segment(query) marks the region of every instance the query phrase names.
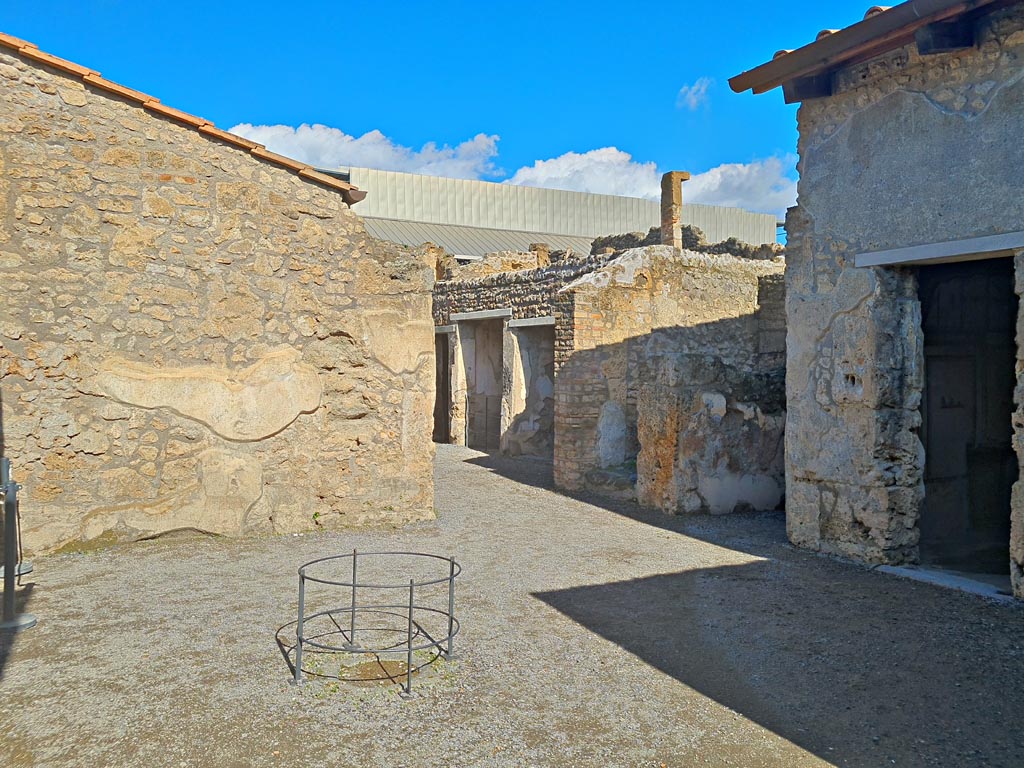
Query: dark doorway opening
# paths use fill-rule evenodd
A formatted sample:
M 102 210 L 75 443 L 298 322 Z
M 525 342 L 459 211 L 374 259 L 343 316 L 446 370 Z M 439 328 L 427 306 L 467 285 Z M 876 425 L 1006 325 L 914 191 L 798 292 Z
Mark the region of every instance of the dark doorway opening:
M 925 360 L 922 437 L 925 448 L 925 499 L 920 521 L 920 553 L 922 563 L 973 573 L 1009 575 L 1010 491 L 1018 475 L 1018 462 L 1011 443 L 1016 351 L 1015 336 L 1018 302 L 1014 289 L 1014 259 L 1001 258 L 922 267 L 919 273 L 919 297 L 921 302 Z
M 436 380 L 434 414 L 433 441 L 440 443 L 449 443 L 451 438 L 451 370 L 449 335 L 445 333 L 436 333 L 435 341 Z
M 503 375 L 503 342 L 504 320 L 479 320 L 460 323 L 460 334 L 467 388 L 467 447 L 486 451 L 499 448 L 500 436 Z

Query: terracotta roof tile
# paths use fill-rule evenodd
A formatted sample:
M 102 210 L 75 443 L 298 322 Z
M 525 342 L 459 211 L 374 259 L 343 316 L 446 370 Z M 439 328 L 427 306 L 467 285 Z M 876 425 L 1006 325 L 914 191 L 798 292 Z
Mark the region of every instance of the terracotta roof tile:
M 93 74 L 99 76 L 99 73 L 86 67 L 65 60 L 39 50 L 39 48 L 23 46 L 17 50 L 21 55 L 38 62 L 46 64 L 58 69 L 75 75 L 82 76 Z
M 90 72 L 82 77 L 83 81 L 93 86 L 121 96 L 129 100 L 135 101 L 142 105 L 151 102 L 158 102 L 159 100 L 141 92 L 126 87 L 108 80 L 104 78 L 97 73 Z
M 217 127 L 211 123 L 206 123 L 198 126 L 199 132 L 226 142 L 234 144 L 247 150 L 251 150 L 263 146 L 262 144 L 224 130 Z
M 151 99 L 142 103 L 142 105 L 145 109 L 186 124 L 192 127 L 198 128 L 205 125 L 211 125 L 210 121 L 205 119 L 160 103 L 158 99 Z
M 163 104 L 156 98 L 106 79 L 94 70 L 41 51 L 34 44 L 0 32 L 0 47 L 11 49 L 25 58 L 50 66 L 78 79 L 84 83 L 135 102 L 148 111 L 173 120 L 195 129 L 208 138 L 230 144 L 248 152 L 255 157 L 296 172 L 303 179 L 339 190 L 347 203 L 351 205 L 365 198 L 366 193 L 350 184 L 332 176 L 318 172 L 309 165 L 269 151 L 263 145 L 220 129 L 207 120 Z
M 913 40 L 914 31 L 928 24 L 944 21 L 967 14 L 974 14 L 1021 0 L 906 0 L 894 6 L 873 5 L 867 8 L 862 20 L 841 29 L 826 29 L 818 33 L 814 42 L 797 49 L 777 51 L 770 61 L 729 79 L 730 85 L 736 93 L 749 89 L 756 93 L 762 93 L 796 79 L 828 71 L 847 62 L 865 59 Z
M 250 150 L 252 155 L 286 167 L 298 172 L 310 168 L 309 165 L 272 152 L 268 150 L 262 145 L 258 145 Z
M 34 44 L 16 37 L 0 32 L 0 44 L 9 47 L 17 49 L 26 48 L 38 48 L 38 46 Z
M 299 175 L 305 178 L 329 184 L 338 180 L 336 178 L 316 170 L 311 167 L 307 167 L 298 171 Z
M 330 186 L 336 187 L 340 180 L 330 175 L 318 171 L 310 167 L 298 171 L 299 175 L 304 178 Z M 367 191 L 352 187 L 348 194 L 351 198 L 351 204 L 361 201 L 367 196 Z

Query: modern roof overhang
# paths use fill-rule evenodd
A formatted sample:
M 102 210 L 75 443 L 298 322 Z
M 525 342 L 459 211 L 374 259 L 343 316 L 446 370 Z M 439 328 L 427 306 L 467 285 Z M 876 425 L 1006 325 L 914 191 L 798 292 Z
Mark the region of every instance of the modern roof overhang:
M 856 253 L 855 258 L 855 267 L 894 266 L 910 266 L 994 258 L 1004 256 L 1011 256 L 1024 250 L 1024 232 L 1018 231 L 952 241 L 945 241 L 872 252 Z
M 838 67 L 865 60 L 917 40 L 921 53 L 936 53 L 973 45 L 973 33 L 963 25 L 972 24 L 976 16 L 1017 3 L 1022 0 L 911 0 L 889 8 L 873 7 L 864 20 L 843 29 L 832 32 L 823 32 L 815 42 L 793 51 L 781 52 L 772 60 L 730 79 L 729 85 L 736 94 L 748 90 L 758 95 L 783 85 L 787 103 L 830 94 L 831 73 Z

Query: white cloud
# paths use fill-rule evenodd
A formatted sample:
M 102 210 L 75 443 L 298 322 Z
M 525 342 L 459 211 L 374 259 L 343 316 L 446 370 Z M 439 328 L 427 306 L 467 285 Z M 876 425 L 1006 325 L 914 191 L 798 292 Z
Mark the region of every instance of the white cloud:
M 660 182 L 662 173 L 653 162 L 635 162 L 631 155 L 614 147 L 606 147 L 583 153 L 570 152 L 552 159 L 537 161 L 531 166 L 520 168 L 506 183 L 645 198 L 655 200 L 660 199 Z M 745 164 L 725 164 L 695 175 L 683 186 L 683 199 L 688 202 L 735 207 L 780 215 L 796 201 L 796 182 L 786 176 L 786 172 L 795 161 L 793 157 L 781 158 L 774 157 Z
M 703 104 L 707 103 L 708 99 L 708 91 L 710 86 L 714 84 L 714 80 L 707 77 L 701 77 L 696 82 L 691 85 L 684 85 L 679 91 L 677 95 L 676 104 L 677 108 L 685 107 L 691 111 L 695 110 Z
M 795 158 L 789 156 L 785 158 L 773 157 L 744 164 L 737 163 L 721 165 L 706 172 L 694 175 L 683 187 L 684 201 L 714 205 L 736 207 L 754 211 L 773 213 L 781 217 L 787 208 L 795 204 L 797 195 L 797 182 L 786 175 L 786 171 L 795 164 Z
M 356 137 L 325 125 L 252 125 L 243 123 L 232 128 L 231 132 L 264 144 L 271 150 L 317 167 L 331 169 L 348 166 L 366 167 L 458 178 L 477 179 L 499 175 L 501 171 L 496 166 L 499 136 L 482 134 L 452 147 L 426 143 L 418 150 L 398 144 L 377 130 Z M 659 200 L 661 173 L 654 162 L 638 162 L 628 153 L 615 147 L 605 147 L 581 153 L 571 152 L 518 169 L 505 183 L 636 197 Z M 726 164 L 695 175 L 684 186 L 684 201 L 737 207 L 781 215 L 796 199 L 796 183 L 785 175 L 796 159 L 788 157 L 759 160 L 746 164 Z
M 448 177 L 474 179 L 501 173 L 494 165 L 499 137 L 482 133 L 453 147 L 428 142 L 418 150 L 398 144 L 376 129 L 356 138 L 338 129 L 318 124 L 294 127 L 286 125 L 255 125 L 244 123 L 231 127 L 230 132 L 261 143 L 273 151 L 319 168 L 332 169 L 348 166 L 366 167 Z
M 634 161 L 631 155 L 614 147 L 605 147 L 583 153 L 569 152 L 555 158 L 536 161 L 533 165 L 520 168 L 506 183 L 517 185 L 552 188 L 656 199 L 660 198 L 660 174 L 654 162 L 643 163 Z

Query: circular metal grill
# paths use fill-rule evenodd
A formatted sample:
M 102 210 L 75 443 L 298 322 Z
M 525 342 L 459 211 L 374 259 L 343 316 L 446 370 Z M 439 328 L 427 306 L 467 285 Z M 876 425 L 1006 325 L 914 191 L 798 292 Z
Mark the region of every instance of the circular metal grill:
M 346 681 L 388 681 L 400 684 L 405 695 L 411 694 L 413 675 L 441 657 L 452 658 L 454 637 L 461 627 L 454 613 L 455 581 L 462 569 L 453 557 L 414 552 L 353 552 L 311 560 L 298 568 L 298 617 L 278 630 L 276 639 L 297 685 L 308 675 Z

